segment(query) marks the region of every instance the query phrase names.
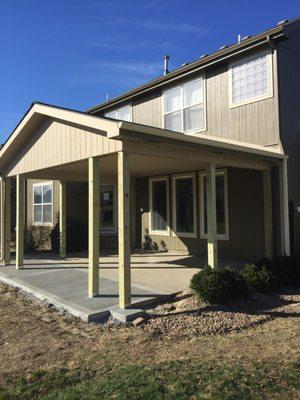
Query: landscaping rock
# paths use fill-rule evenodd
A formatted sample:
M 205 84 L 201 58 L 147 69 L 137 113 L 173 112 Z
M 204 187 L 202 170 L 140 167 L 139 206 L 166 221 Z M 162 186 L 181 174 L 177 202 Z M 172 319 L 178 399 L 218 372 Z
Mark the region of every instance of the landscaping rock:
M 136 319 L 132 321 L 132 325 L 136 326 L 140 326 L 141 325 L 145 322 L 145 318 L 141 317 L 140 317 L 136 318 Z

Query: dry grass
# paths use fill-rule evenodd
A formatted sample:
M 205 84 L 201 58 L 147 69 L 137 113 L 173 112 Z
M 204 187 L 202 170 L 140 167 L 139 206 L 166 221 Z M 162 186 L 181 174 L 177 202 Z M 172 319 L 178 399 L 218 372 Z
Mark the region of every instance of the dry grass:
M 104 371 L 117 371 L 122 367 L 133 366 L 146 368 L 161 365 L 172 365 L 179 362 L 185 366 L 203 364 L 204 369 L 209 365 L 234 365 L 246 371 L 257 365 L 276 365 L 283 368 L 299 364 L 300 336 L 299 321 L 300 295 L 286 293 L 280 296 L 260 297 L 251 303 L 238 305 L 224 309 L 199 304 L 194 298 L 178 298 L 175 303 L 161 306 L 151 311 L 156 317 L 140 327 L 124 326 L 100 326 L 87 324 L 75 318 L 60 315 L 55 309 L 46 307 L 8 286 L 0 285 L 0 386 L 9 387 L 18 377 L 31 376 L 36 370 L 56 371 L 64 367 L 69 373 L 81 371 L 92 371 L 96 377 Z

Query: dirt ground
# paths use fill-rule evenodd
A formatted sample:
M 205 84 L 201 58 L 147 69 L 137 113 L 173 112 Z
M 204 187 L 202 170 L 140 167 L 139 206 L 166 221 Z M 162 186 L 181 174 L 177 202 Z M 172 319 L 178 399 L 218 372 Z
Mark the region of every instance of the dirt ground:
M 72 369 L 80 367 L 98 369 L 131 364 L 147 364 L 186 359 L 204 359 L 214 361 L 235 360 L 242 363 L 275 361 L 300 362 L 300 326 L 299 322 L 300 308 L 300 290 L 293 288 L 280 295 L 266 296 L 259 296 L 246 303 L 241 303 L 226 307 L 214 307 L 199 303 L 197 299 L 188 293 L 182 293 L 171 303 L 159 306 L 149 312 L 151 318 L 139 327 L 107 324 L 103 326 L 86 323 L 76 318 L 62 315 L 56 310 L 41 303 L 13 288 L 0 284 L 0 383 L 10 378 L 26 374 L 39 369 L 48 370 L 61 367 Z

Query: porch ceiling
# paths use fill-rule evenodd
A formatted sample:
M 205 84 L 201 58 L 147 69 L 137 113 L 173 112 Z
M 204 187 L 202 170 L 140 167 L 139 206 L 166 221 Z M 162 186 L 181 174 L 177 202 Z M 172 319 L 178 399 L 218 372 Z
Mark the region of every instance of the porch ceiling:
M 190 171 L 200 170 L 205 168 L 205 164 L 197 161 L 181 160 L 143 155 L 135 154 L 130 154 L 130 173 L 132 177 L 153 176 L 162 175 L 174 173 L 178 173 Z M 26 178 L 37 179 L 62 179 L 78 181 L 87 181 L 88 177 L 88 164 L 87 160 L 83 160 L 77 162 L 54 167 L 26 174 Z M 105 157 L 99 158 L 99 165 L 100 175 L 117 175 L 117 155 L 113 154 Z

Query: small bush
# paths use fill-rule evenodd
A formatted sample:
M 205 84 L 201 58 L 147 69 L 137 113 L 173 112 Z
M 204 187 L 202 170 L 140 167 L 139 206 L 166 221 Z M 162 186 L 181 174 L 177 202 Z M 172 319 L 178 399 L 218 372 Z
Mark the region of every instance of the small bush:
M 207 266 L 192 277 L 190 285 L 191 289 L 195 291 L 199 298 L 206 302 L 223 304 L 243 298 L 250 296 L 249 295 L 249 289 L 244 279 L 241 275 L 227 267 L 214 269 L 208 266 Z
M 241 272 L 241 275 L 245 280 L 247 284 L 250 291 L 253 292 L 266 293 L 270 293 L 276 291 L 280 288 L 280 281 L 278 275 L 268 270 L 266 266 L 259 266 L 254 264 L 250 264 L 245 266 Z
M 300 282 L 300 261 L 294 257 L 282 256 L 275 261 L 274 266 L 275 269 L 277 274 L 278 274 L 282 284 L 287 285 L 291 285 L 296 284 Z
M 51 228 L 47 226 L 35 226 L 31 225 L 24 229 L 24 248 L 25 252 L 31 253 L 38 249 L 43 249 L 49 247 L 50 240 Z

